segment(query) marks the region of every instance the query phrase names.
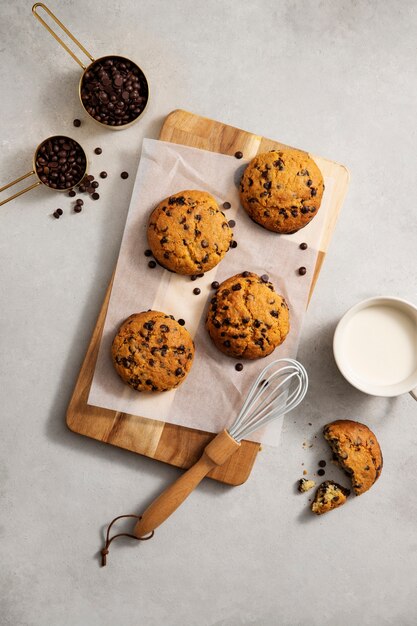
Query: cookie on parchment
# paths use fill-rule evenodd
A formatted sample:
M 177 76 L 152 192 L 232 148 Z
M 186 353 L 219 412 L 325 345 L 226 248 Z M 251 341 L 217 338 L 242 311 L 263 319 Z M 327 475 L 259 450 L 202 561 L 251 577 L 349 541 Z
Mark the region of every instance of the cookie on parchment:
M 167 198 L 157 205 L 150 216 L 147 233 L 149 245 L 155 258 L 163 267 L 179 274 L 190 275 L 206 272 L 213 268 L 222 260 L 229 248 L 232 240 L 233 234 L 224 213 L 220 210 L 214 197 L 205 191 L 191 190 L 185 190 Z
M 337 459 L 338 463 L 351 478 L 353 489 L 356 495 L 360 495 L 369 489 L 374 484 L 381 474 L 383 463 L 382 453 L 375 434 L 365 425 L 351 420 L 337 420 L 324 426 L 323 433 Z
M 211 301 L 208 312 L 206 323 L 206 327 L 213 341 L 219 350 L 232 357 L 254 359 L 267 356 L 286 339 L 290 327 L 288 306 L 284 298 L 275 292 L 273 286 L 266 276 L 261 277 L 256 274 L 245 271 L 226 280 L 220 285 Z
M 305 226 L 313 219 L 320 207 L 324 188 L 323 178 L 319 168 L 310 156 L 304 152 L 289 148 L 258 154 L 248 165 L 243 174 L 240 185 L 240 197 L 242 205 L 253 220 L 268 230 L 284 234 L 294 233 Z
M 194 355 L 194 343 L 188 331 L 176 321 L 173 317 L 157 311 L 148 311 L 131 315 L 121 325 L 112 343 L 112 358 L 115 369 L 124 382 L 136 390 L 141 391 L 153 392 L 164 391 L 175 388 L 183 382 L 191 369 Z

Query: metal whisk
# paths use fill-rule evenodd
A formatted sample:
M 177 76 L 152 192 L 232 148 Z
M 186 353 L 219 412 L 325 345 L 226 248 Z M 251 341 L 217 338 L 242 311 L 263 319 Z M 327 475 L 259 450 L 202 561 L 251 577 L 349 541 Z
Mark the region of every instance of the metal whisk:
M 298 361 L 286 358 L 274 361 L 265 367 L 254 383 L 235 421 L 229 430 L 223 430 L 207 445 L 200 459 L 176 481 L 171 485 L 149 506 L 135 525 L 134 534 L 135 538 L 144 538 L 170 516 L 209 472 L 213 468 L 224 464 L 240 446 L 240 441 L 270 422 L 295 408 L 304 399 L 308 386 L 308 378 L 306 370 Z

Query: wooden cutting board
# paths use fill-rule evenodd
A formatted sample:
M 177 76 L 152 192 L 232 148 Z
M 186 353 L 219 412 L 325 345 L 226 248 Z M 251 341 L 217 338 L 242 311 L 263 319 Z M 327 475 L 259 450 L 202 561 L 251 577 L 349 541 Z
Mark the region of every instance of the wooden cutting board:
M 67 412 L 66 421 L 72 431 L 181 468 L 187 468 L 196 462 L 206 445 L 215 435 L 210 433 L 88 405 L 87 401 L 93 376 L 112 285 L 112 281 L 108 288 Z M 168 115 L 162 127 L 159 139 L 224 154 L 232 155 L 239 150 L 243 152 L 245 158 L 252 158 L 258 153 L 286 145 L 182 110 L 176 110 Z M 345 167 L 331 161 L 314 156 L 325 178 L 333 178 L 333 184 L 327 192 L 331 194 L 326 220 L 310 293 L 311 297 L 325 255 L 333 233 L 338 215 L 348 187 L 349 175 Z M 218 481 L 237 486 L 247 481 L 260 447 L 258 443 L 243 441 L 240 448 L 225 465 L 213 470 L 208 476 Z

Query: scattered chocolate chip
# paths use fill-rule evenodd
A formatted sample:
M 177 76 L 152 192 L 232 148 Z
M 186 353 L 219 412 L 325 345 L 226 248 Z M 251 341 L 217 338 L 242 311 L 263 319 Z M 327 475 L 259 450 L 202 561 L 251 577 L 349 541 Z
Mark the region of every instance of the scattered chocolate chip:
M 318 464 L 320 468 L 321 466 L 322 468 L 326 467 L 326 463 L 327 464 L 325 460 L 320 460 Z
M 241 363 L 237 363 L 235 366 L 235 370 L 240 372 L 241 371 L 243 370 L 243 364 Z
M 95 177 L 94 176 L 90 174 L 91 175 L 87 175 L 85 178 L 85 180 L 90 182 L 94 180 Z
M 81 199 L 77 199 L 76 201 L 76 205 L 78 205 L 82 206 L 84 203 L 85 202 Z
M 323 469 L 319 469 L 317 472 L 318 475 L 321 476 L 325 475 L 325 470 Z
M 233 228 L 236 224 L 237 223 L 233 220 L 230 220 L 228 223 L 229 227 Z
M 99 194 L 95 192 L 96 193 L 92 193 L 92 197 L 94 200 L 98 200 L 100 197 L 100 195 Z
M 148 249 L 146 251 L 145 249 L 144 255 L 147 257 L 151 257 L 152 255 L 152 250 Z
M 299 247 L 300 247 L 301 250 L 306 250 L 308 247 L 307 243 L 303 242 L 304 243 L 301 243 Z
M 56 219 L 59 219 L 60 215 L 57 211 L 55 211 L 54 210 L 53 215 Z
M 231 208 L 231 203 L 226 201 L 226 202 L 223 203 L 223 207 L 226 211 L 227 210 Z
M 152 261 L 149 261 L 148 266 L 150 268 L 155 268 L 156 266 L 156 262 L 154 260 L 150 260 Z
M 91 186 L 93 189 L 97 189 L 99 187 L 99 183 L 97 181 L 93 181 L 91 184 Z
M 190 281 L 193 281 L 197 280 L 197 275 L 191 275 L 190 279 L 192 280 Z
M 178 324 L 182 326 L 186 325 L 185 324 L 185 320 L 181 318 L 179 319 L 178 320 Z
M 235 240 L 232 240 L 230 244 L 231 249 L 232 248 L 236 248 L 238 244 L 237 243 Z
M 264 274 L 260 276 L 261 280 L 261 281 L 265 283 L 269 282 L 269 276 L 265 274 Z
M 129 176 L 128 172 L 124 171 L 123 171 L 120 176 L 121 176 L 122 179 L 127 179 Z
M 74 212 L 77 213 L 81 212 L 82 210 L 82 206 L 78 204 L 77 203 L 74 207 Z
M 76 193 L 74 190 L 70 190 L 68 195 L 70 196 L 68 197 L 75 197 Z
M 194 288 L 193 290 L 193 294 L 198 295 L 201 293 L 201 289 L 199 288 Z
M 63 210 L 61 208 L 57 208 L 55 212 L 59 215 L 57 216 L 61 216 L 63 214 Z
M 78 188 L 81 193 L 84 193 L 86 190 L 86 186 L 84 185 L 79 185 L 79 187 Z
M 307 268 L 303 266 L 301 267 L 300 267 L 298 271 L 299 275 L 305 275 L 307 271 L 306 269 Z
M 218 281 L 214 281 L 211 283 L 211 287 L 216 290 L 219 288 L 219 283 Z
M 96 149 L 94 150 L 95 154 L 99 155 L 102 154 L 102 149 L 100 147 L 96 147 L 98 148 L 94 148 Z
M 235 157 L 235 158 L 239 159 L 243 158 L 243 153 L 240 151 L 236 151 L 234 155 Z
M 204 273 L 200 273 L 196 275 L 198 276 L 196 277 L 200 278 L 204 277 Z
M 102 171 L 101 173 L 100 171 L 100 177 L 103 179 L 105 179 L 107 176 L 108 175 L 106 171 Z
M 73 121 L 73 125 L 76 127 L 80 127 L 81 125 L 81 121 L 78 119 L 74 119 Z

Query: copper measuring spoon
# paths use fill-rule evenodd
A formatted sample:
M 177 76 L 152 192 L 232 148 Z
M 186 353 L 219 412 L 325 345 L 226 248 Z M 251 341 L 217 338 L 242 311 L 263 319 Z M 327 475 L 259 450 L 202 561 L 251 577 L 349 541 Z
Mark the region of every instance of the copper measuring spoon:
M 143 114 L 147 107 L 149 99 L 149 85 L 146 76 L 140 67 L 133 61 L 125 57 L 118 55 L 108 55 L 95 59 L 55 15 L 50 10 L 44 3 L 37 3 L 32 6 L 32 11 L 34 15 L 48 31 L 78 64 L 84 70 L 80 79 L 78 93 L 81 104 L 86 113 L 97 123 L 106 128 L 113 130 L 119 130 L 127 128 L 136 122 Z M 89 112 L 87 106 L 83 100 L 83 94 L 88 80 L 91 76 L 91 71 L 95 72 L 99 66 L 114 61 L 126 64 L 135 73 L 136 79 L 141 85 L 141 90 L 144 92 L 139 95 L 145 101 L 142 109 L 140 104 L 136 107 L 140 109 L 137 113 L 136 117 L 125 123 L 121 120 L 113 123 L 98 120 L 93 114 Z M 38 8 L 42 8 L 88 58 L 90 62 L 86 66 L 38 13 Z
M 47 138 L 39 144 L 34 153 L 32 170 L 0 188 L 0 193 L 20 182 L 33 175 L 37 178 L 37 181 L 6 199 L 0 202 L 1 206 L 40 185 L 42 185 L 54 191 L 67 192 L 81 183 L 87 173 L 88 161 L 85 151 L 79 143 L 73 139 L 62 135 L 56 135 Z M 49 182 L 45 169 L 49 167 L 42 155 L 43 150 L 47 143 L 56 140 L 64 145 L 68 142 L 75 144 L 80 153 L 81 163 L 77 164 L 80 173 L 78 179 L 73 179 L 69 185 L 66 183 L 64 187 L 60 187 L 55 183 Z

